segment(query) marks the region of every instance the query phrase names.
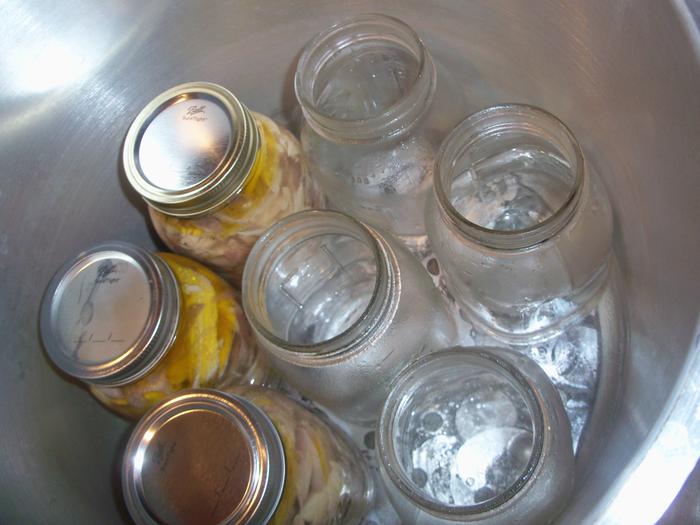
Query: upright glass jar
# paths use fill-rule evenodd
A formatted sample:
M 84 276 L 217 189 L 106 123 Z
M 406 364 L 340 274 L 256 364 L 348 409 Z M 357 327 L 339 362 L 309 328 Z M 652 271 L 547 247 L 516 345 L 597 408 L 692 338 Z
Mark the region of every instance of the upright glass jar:
M 569 421 L 557 391 L 539 366 L 527 357 L 509 349 L 456 347 L 423 357 L 401 372 L 384 406 L 379 424 L 378 449 L 381 477 L 388 494 L 404 525 L 452 525 L 456 523 L 471 523 L 485 525 L 541 525 L 551 522 L 565 506 L 573 485 L 574 462 Z
M 433 199 L 429 203 L 427 218 L 428 235 L 452 293 L 471 318 L 494 336 L 509 342 L 530 341 L 545 337 L 586 313 L 607 279 L 613 232 L 612 211 L 604 189 L 586 165 L 577 141 L 565 125 L 552 115 L 535 107 L 511 104 L 492 107 L 471 115 L 451 133 L 442 146 L 437 160 Z
M 157 96 L 136 117 L 127 134 L 123 150 L 123 165 L 128 181 L 146 201 L 155 230 L 170 249 L 210 265 L 239 284 L 245 260 L 253 244 L 264 230 L 279 219 L 291 213 L 323 204 L 320 196 L 308 178 L 297 140 L 287 131 L 265 116 L 250 111 L 230 92 L 217 84 L 194 82 L 176 86 Z
M 210 525 L 224 524 L 249 525 L 358 525 L 368 509 L 373 497 L 373 483 L 366 465 L 359 453 L 338 430 L 290 399 L 269 389 L 249 387 L 244 390 L 245 396 L 204 389 L 186 391 L 154 408 L 139 423 L 130 436 L 122 465 L 123 492 L 129 512 L 137 525 L 175 524 Z
M 397 240 L 344 214 L 330 211 L 305 211 L 285 218 L 266 232 L 254 246 L 244 271 L 242 298 L 245 311 L 260 343 L 289 385 L 348 420 L 360 423 L 375 422 L 392 380 L 404 366 L 421 354 L 443 346 L 454 337 L 455 328 L 439 293 L 419 261 Z
M 65 264 L 56 274 L 50 283 L 43 301 L 40 321 L 42 338 L 49 357 L 64 372 L 86 383 L 96 398 L 121 415 L 131 418 L 139 417 L 149 408 L 169 395 L 185 388 L 204 386 L 221 387 L 240 384 L 267 384 L 275 380 L 264 356 L 260 354 L 247 321 L 228 284 L 201 264 L 181 256 L 165 253 L 154 255 L 136 246 L 120 242 L 107 242 L 93 246 Z
M 372 14 L 347 19 L 322 32 L 307 44 L 299 60 L 295 76 L 295 91 L 304 116 L 301 134 L 301 143 L 313 178 L 321 185 L 332 207 L 399 236 L 413 246 L 420 246 L 425 234 L 424 216 L 415 210 L 423 210 L 431 186 L 435 154 L 443 138 L 466 113 L 463 94 L 450 80 L 446 70 L 436 64 L 416 33 L 404 23 L 392 17 Z

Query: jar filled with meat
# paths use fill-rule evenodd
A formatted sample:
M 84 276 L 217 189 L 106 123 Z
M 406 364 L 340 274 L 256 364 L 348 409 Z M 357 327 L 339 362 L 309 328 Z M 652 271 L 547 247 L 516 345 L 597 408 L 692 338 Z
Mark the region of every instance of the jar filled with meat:
M 126 418 L 138 418 L 153 405 L 179 390 L 195 387 L 223 387 L 245 384 L 268 385 L 279 382 L 271 372 L 263 355 L 259 355 L 251 330 L 229 284 L 201 264 L 182 256 L 169 253 L 152 254 L 136 246 L 121 242 L 107 242 L 93 246 L 77 256 L 60 269 L 49 285 L 42 307 L 41 329 L 44 345 L 50 358 L 65 373 L 86 383 L 93 395 L 105 405 Z
M 131 435 L 122 464 L 122 485 L 127 507 L 136 525 L 171 523 L 206 525 L 225 524 L 252 525 L 359 525 L 372 502 L 374 485 L 366 464 L 359 452 L 337 428 L 281 393 L 258 387 L 247 387 L 230 392 L 202 389 L 188 390 L 160 404 L 143 417 Z
M 262 232 L 282 217 L 303 209 L 321 206 L 323 200 L 307 176 L 298 143 L 291 133 L 264 115 L 250 111 L 227 89 L 213 83 L 193 82 L 174 87 L 157 96 L 135 118 L 126 136 L 123 152 L 123 167 L 129 183 L 146 201 L 155 230 L 170 249 L 208 264 L 229 278 L 235 284 L 240 284 L 244 262 L 252 246 Z

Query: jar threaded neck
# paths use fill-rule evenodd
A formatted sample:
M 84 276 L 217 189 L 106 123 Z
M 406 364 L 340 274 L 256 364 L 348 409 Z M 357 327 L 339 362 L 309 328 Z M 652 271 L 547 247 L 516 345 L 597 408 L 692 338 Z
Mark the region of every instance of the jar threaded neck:
M 414 30 L 396 18 L 375 14 L 366 14 L 344 20 L 319 34 L 307 44 L 298 62 L 294 83 L 296 95 L 307 123 L 319 134 L 327 139 L 340 142 L 361 143 L 374 142 L 399 135 L 411 128 L 429 108 L 435 91 L 436 75 L 431 56 Z M 349 57 L 359 60 L 362 53 L 351 49 L 353 45 L 398 50 L 411 61 L 415 75 L 401 79 L 400 96 L 389 103 L 380 105 L 372 112 L 359 116 L 339 117 L 320 104 L 320 93 L 337 74 L 336 63 Z M 399 84 L 401 75 L 409 76 L 401 64 L 388 66 Z M 344 95 L 360 87 L 343 85 Z
M 531 106 L 519 104 L 506 104 L 491 107 L 472 114 L 453 130 L 444 141 L 437 156 L 434 183 L 435 197 L 443 220 L 471 240 L 485 247 L 501 250 L 518 250 L 532 247 L 549 239 L 561 231 L 575 213 L 581 196 L 585 176 L 584 159 L 577 141 L 569 129 L 557 118 L 544 110 Z M 467 171 L 474 181 L 474 185 L 481 184 L 480 175 L 473 165 L 486 162 L 483 157 L 496 154 L 500 147 L 499 155 L 505 152 L 526 157 L 533 156 L 532 152 L 549 155 L 566 168 L 565 182 L 558 181 L 565 186 L 551 210 L 533 224 L 528 224 L 524 227 L 499 228 L 482 224 L 465 216 L 469 210 L 458 210 L 455 202 L 459 197 L 453 188 L 458 177 L 463 177 Z M 537 168 L 537 159 L 525 159 L 525 169 Z M 524 213 L 534 213 L 525 207 Z

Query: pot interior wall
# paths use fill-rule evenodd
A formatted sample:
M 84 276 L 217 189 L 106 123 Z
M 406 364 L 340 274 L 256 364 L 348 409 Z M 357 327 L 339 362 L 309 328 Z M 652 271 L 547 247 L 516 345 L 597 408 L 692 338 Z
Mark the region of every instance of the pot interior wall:
M 0 9 L 7 28 L 0 37 L 0 159 L 0 331 L 3 335 L 0 392 L 1 431 L 0 450 L 0 522 L 119 523 L 128 520 L 120 504 L 116 466 L 128 426 L 94 402 L 82 388 L 60 376 L 48 363 L 39 343 L 36 318 L 41 294 L 55 267 L 88 244 L 107 239 L 125 239 L 147 246 L 156 242 L 143 217 L 144 205 L 126 186 L 119 169 L 119 149 L 131 119 L 152 96 L 177 83 L 193 80 L 215 81 L 229 87 L 250 107 L 295 125 L 299 116 L 292 90 L 292 74 L 301 47 L 314 33 L 347 14 L 368 11 L 394 14 L 414 27 L 432 51 L 464 85 L 472 110 L 504 101 L 541 105 L 569 124 L 581 143 L 591 168 L 599 172 L 613 200 L 617 229 L 616 248 L 626 289 L 630 334 L 620 406 L 609 441 L 590 477 L 580 486 L 563 518 L 576 523 L 599 501 L 638 449 L 660 415 L 693 343 L 700 295 L 699 177 L 700 85 L 698 58 L 678 2 L 597 0 L 585 2 L 483 0 L 466 2 L 353 1 L 321 4 L 296 0 L 282 3 L 236 2 L 62 2 L 9 0 Z

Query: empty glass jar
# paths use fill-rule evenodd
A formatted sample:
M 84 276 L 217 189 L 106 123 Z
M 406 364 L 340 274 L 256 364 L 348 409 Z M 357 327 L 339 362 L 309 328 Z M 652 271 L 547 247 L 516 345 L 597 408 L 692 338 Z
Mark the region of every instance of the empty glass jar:
M 398 378 L 384 406 L 379 424 L 378 451 L 382 481 L 404 525 L 450 525 L 455 523 L 540 525 L 551 522 L 565 506 L 573 485 L 574 461 L 569 422 L 557 391 L 539 366 L 527 357 L 509 349 L 456 347 L 427 355 L 405 369 Z
M 265 116 L 248 110 L 231 92 L 214 83 L 193 82 L 174 87 L 157 96 L 136 117 L 126 136 L 123 152 L 123 166 L 130 184 L 146 201 L 155 230 L 170 249 L 208 264 L 239 284 L 245 260 L 253 244 L 265 229 L 284 216 L 303 209 L 319 206 L 323 202 L 307 175 L 297 140 L 287 131 Z
M 228 284 L 201 264 L 181 256 L 169 253 L 151 254 L 133 245 L 120 242 L 106 242 L 91 247 L 63 266 L 50 283 L 43 302 L 41 314 L 41 333 L 48 355 L 58 367 L 68 374 L 87 383 L 97 399 L 125 417 L 137 417 L 167 396 L 184 388 L 207 386 L 221 387 L 239 384 L 267 384 L 274 379 L 264 355 L 260 354 L 248 323 Z
M 501 105 L 472 114 L 451 133 L 442 146 L 437 160 L 434 194 L 427 211 L 428 236 L 452 293 L 471 318 L 496 337 L 512 342 L 545 337 L 568 321 L 573 321 L 589 307 L 606 280 L 612 241 L 612 211 L 605 192 L 597 178 L 587 167 L 577 141 L 565 125 L 552 115 L 540 109 L 523 105 Z
M 342 213 L 329 211 L 305 211 L 285 218 L 265 233 L 255 245 L 245 267 L 242 292 L 244 309 L 261 345 L 289 384 L 308 397 L 326 406 L 347 420 L 364 423 L 376 420 L 392 380 L 403 367 L 420 354 L 443 346 L 453 338 L 455 329 L 439 293 L 419 261 L 397 240 Z
M 416 33 L 400 20 L 382 15 L 362 15 L 340 22 L 321 33 L 308 43 L 299 60 L 295 77 L 296 94 L 304 115 L 300 141 L 312 176 L 322 187 L 332 207 L 399 236 L 414 246 L 424 240 L 425 226 L 422 211 L 431 187 L 435 154 L 443 138 L 465 114 L 462 94 L 449 79 L 449 74 L 435 62 Z
M 174 524 L 210 525 L 223 524 L 252 525 L 358 525 L 368 509 L 373 497 L 373 484 L 366 465 L 359 453 L 338 430 L 290 399 L 269 389 L 248 386 L 243 396 L 211 390 L 188 390 L 156 407 L 141 420 L 130 436 L 122 465 L 122 485 L 127 507 L 137 525 Z

